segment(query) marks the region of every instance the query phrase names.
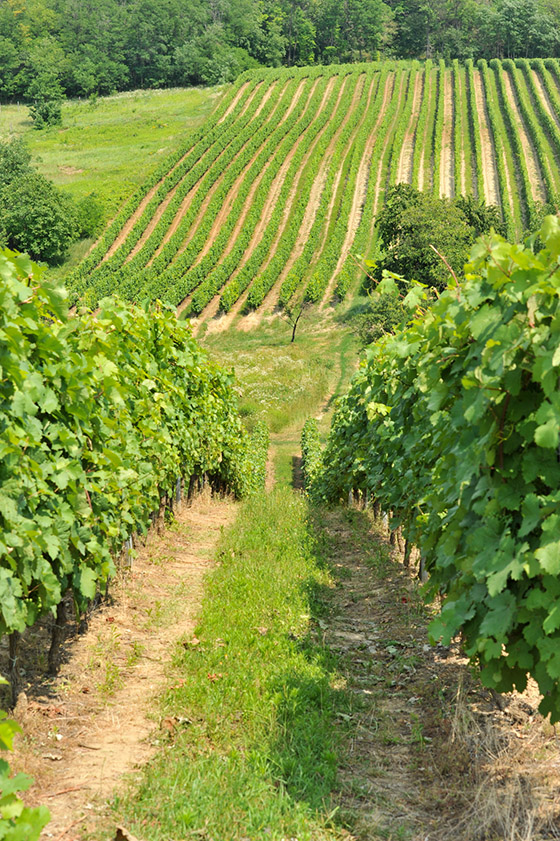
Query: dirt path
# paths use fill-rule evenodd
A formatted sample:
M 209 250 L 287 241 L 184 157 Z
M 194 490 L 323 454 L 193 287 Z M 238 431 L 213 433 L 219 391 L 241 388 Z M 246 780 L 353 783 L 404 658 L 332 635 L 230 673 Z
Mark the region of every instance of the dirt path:
M 546 201 L 546 188 L 543 179 L 535 150 L 527 131 L 519 106 L 513 84 L 509 73 L 505 72 L 503 75 L 508 100 L 514 115 L 519 134 L 521 144 L 523 151 L 523 155 L 531 185 L 532 195 L 533 200 L 538 201 Z
M 181 164 L 185 159 L 192 149 L 189 149 L 180 159 L 160 181 L 150 189 L 137 208 L 124 225 L 119 234 L 100 262 L 104 262 L 110 258 L 125 241 L 129 234 L 132 230 L 143 214 L 147 206 L 165 181 Z
M 218 122 L 219 125 L 224 122 L 230 115 L 236 107 L 239 102 L 247 90 L 251 82 L 245 82 L 240 88 L 238 92 L 234 98 L 232 102 L 222 117 Z
M 64 836 L 64 841 L 77 841 L 89 820 L 104 812 L 104 803 L 125 774 L 134 774 L 136 767 L 149 759 L 168 729 L 181 724 L 164 720 L 156 724 L 146 716 L 154 711 L 154 697 L 162 692 L 175 643 L 183 637 L 190 638 L 195 625 L 203 591 L 203 577 L 212 566 L 214 549 L 222 528 L 234 519 L 236 504 L 202 495 L 189 507 L 183 506 L 174 525 L 159 538 L 154 532 L 135 560 L 131 573 L 114 584 L 111 600 L 93 613 L 86 634 L 67 640 L 64 650 L 64 663 L 58 677 L 52 681 L 32 680 L 16 709 L 16 716 L 25 731 L 25 741 L 16 745 L 15 766 L 34 775 L 33 800 L 47 805 L 53 815 L 43 838 L 58 838 L 65 828 L 75 824 Z M 32 643 L 27 654 L 33 654 Z
M 397 96 L 397 102 L 395 112 L 393 119 L 387 129 L 384 137 L 380 139 L 385 142 L 386 137 L 391 135 L 396 122 L 398 121 L 402 106 L 403 97 L 405 94 L 407 81 L 403 72 L 400 77 L 400 82 L 398 91 L 396 91 L 396 79 L 395 79 L 390 97 Z M 377 209 L 378 209 L 381 186 L 383 175 L 383 155 L 379 161 L 379 167 L 376 174 L 370 171 L 369 178 L 375 177 L 374 199 L 373 210 L 370 228 L 370 242 L 373 238 L 373 234 Z
M 218 295 L 210 302 L 197 319 L 193 323 L 196 334 L 204 322 L 211 321 L 209 326 L 210 332 L 221 332 L 230 322 L 225 315 L 218 316 L 220 303 L 220 299 Z M 265 171 L 264 169 L 255 180 L 249 195 L 243 212 L 237 222 L 224 255 L 230 253 L 241 230 Z M 327 123 L 317 136 L 302 161 L 300 171 L 303 171 L 327 127 Z M 294 186 L 286 203 L 286 212 L 284 216 L 285 221 L 294 196 L 297 191 L 299 184 L 299 179 Z M 329 83 L 322 101 L 319 112 L 323 110 L 329 94 L 332 90 L 334 81 Z M 346 82 L 346 78 L 342 85 L 333 110 L 333 115 L 338 108 Z M 289 259 L 290 267 L 299 255 L 293 250 Z M 313 206 L 313 195 L 314 185 L 310 199 L 309 206 Z M 244 265 L 248 257 L 244 257 L 239 269 Z M 244 302 L 246 296 L 241 296 Z M 276 242 L 280 239 L 278 235 Z
M 349 509 L 322 511 L 319 528 L 327 533 L 327 554 L 339 578 L 329 601 L 330 612 L 317 626 L 317 638 L 340 655 L 339 680 L 355 700 L 339 723 L 348 749 L 339 773 L 338 805 L 352 827 L 352 837 L 365 841 L 381 838 L 408 838 L 417 841 L 479 841 L 483 838 L 522 839 L 553 838 L 560 827 L 557 808 L 560 784 L 555 768 L 560 752 L 558 733 L 534 712 L 538 698 L 530 691 L 501 697 L 501 710 L 491 694 L 473 676 L 457 645 L 431 647 L 427 638 L 428 611 L 423 607 L 413 575 L 401 565 L 400 554 L 392 557 L 386 536 L 365 512 Z
M 197 265 L 210 250 L 230 212 L 235 201 L 240 187 L 247 177 L 248 172 L 269 141 L 268 136 L 257 149 L 231 187 L 214 221 L 204 245 L 192 265 Z M 242 227 L 251 207 L 258 186 L 262 180 L 270 163 L 271 158 L 269 158 L 254 182 L 248 195 L 234 229 L 227 243 L 222 256 L 226 257 L 234 247 L 237 236 Z M 214 193 L 225 176 L 225 172 L 212 187 L 201 206 L 197 220 L 193 223 L 192 230 L 196 230 L 197 222 L 203 218 Z M 265 123 L 271 123 L 280 105 L 280 98 Z M 264 99 L 268 99 L 272 89 L 265 94 Z M 285 113 L 278 124 L 282 124 L 286 118 Z M 238 158 L 243 152 L 243 148 L 239 153 Z M 181 250 L 185 250 L 182 245 Z
M 245 264 L 257 246 L 268 225 L 272 213 L 277 202 L 285 180 L 291 167 L 292 161 L 305 135 L 306 129 L 291 148 L 273 181 L 262 209 L 260 220 L 254 230 L 248 245 L 233 277 Z M 194 324 L 198 325 L 205 319 L 213 318 L 209 328 L 212 332 L 221 332 L 227 329 L 242 310 L 249 293 L 250 285 L 240 297 L 228 313 L 218 318 L 212 317 L 218 313 L 219 299 L 217 304 L 211 302 Z M 318 115 L 324 108 L 335 81 L 334 77 L 328 82 L 317 112 Z M 302 114 L 302 119 L 305 115 L 320 79 L 316 79 L 310 90 L 307 104 Z M 269 251 L 269 259 L 260 269 L 262 272 L 272 257 L 274 244 Z M 245 319 L 246 325 L 253 327 L 252 320 Z M 280 232 L 275 239 L 276 244 L 283 229 L 281 224 Z M 294 102 L 288 111 L 292 113 Z
M 148 265 L 152 264 L 154 259 L 160 254 L 163 248 L 177 229 L 185 213 L 205 176 L 202 176 L 190 190 L 181 203 L 180 207 L 154 254 L 148 261 Z M 130 254 L 125 262 L 127 262 L 140 250 L 155 228 L 180 186 L 180 181 L 168 194 L 158 208 L 146 230 Z M 209 189 L 199 212 L 199 217 L 203 216 L 212 197 L 225 176 L 224 172 Z M 273 92 L 275 85 L 271 85 L 268 89 L 254 115 L 252 119 L 256 119 Z M 217 163 L 226 150 L 224 149 L 213 164 Z M 238 153 L 237 157 L 243 153 L 244 146 Z M 243 178 L 240 176 L 235 183 L 237 184 Z M 201 259 L 205 255 L 201 253 L 197 259 Z M 188 240 L 181 247 L 186 247 Z
M 560 116 L 556 111 L 549 97 L 540 75 L 535 69 L 531 69 L 530 71 L 541 100 L 547 112 L 560 129 Z
M 480 71 L 474 69 L 473 74 L 475 99 L 477 108 L 480 131 L 483 176 L 484 182 L 484 198 L 486 203 L 501 206 L 498 183 L 498 177 L 495 159 L 495 151 L 492 142 L 483 84 Z
M 149 266 L 153 261 L 158 256 L 177 230 L 194 197 L 198 191 L 201 184 L 208 174 L 209 169 L 192 187 L 182 201 L 170 225 L 165 233 L 159 246 L 152 257 L 148 262 Z M 197 219 L 202 218 L 213 196 L 225 177 L 225 169 L 213 183 L 207 192 L 198 213 Z M 194 221 L 175 255 L 174 259 L 184 252 L 195 234 L 197 220 Z M 235 198 L 232 187 L 222 208 L 228 210 Z M 220 158 L 225 154 L 227 146 L 214 161 L 212 167 L 219 165 Z M 236 181 L 234 186 L 235 190 L 245 176 L 242 172 Z M 267 100 L 274 90 L 272 85 L 263 98 Z M 247 144 L 245 144 L 235 157 L 241 156 Z M 278 106 L 278 103 L 267 121 L 271 120 Z M 257 110 L 259 113 L 264 103 L 261 102 Z M 207 240 L 207 248 L 211 248 L 211 241 Z M 198 255 L 197 260 L 202 259 L 203 253 Z M 215 223 L 212 231 L 216 230 Z M 253 119 L 257 116 L 256 112 Z
M 258 311 L 259 323 L 265 313 L 273 310 L 277 306 L 281 287 L 296 261 L 301 255 L 305 247 L 307 239 L 315 221 L 327 179 L 330 162 L 339 137 L 355 108 L 362 89 L 358 83 L 355 89 L 351 103 L 341 124 L 331 139 L 323 157 L 316 177 L 311 189 L 305 212 L 295 244 L 285 265 L 276 282 L 266 297 Z M 289 219 L 289 212 L 300 188 L 300 179 L 298 179 L 293 188 L 288 201 L 283 222 L 283 231 Z M 328 127 L 326 124 L 303 160 L 300 172 L 303 172 L 319 140 Z M 341 88 L 332 112 L 333 117 L 338 111 L 348 79 L 347 76 Z
M 367 193 L 373 145 L 367 140 L 357 174 L 353 198 L 347 225 L 347 229 L 337 264 L 329 281 L 320 305 L 320 309 L 324 309 L 331 301 L 338 274 L 342 268 L 349 254 L 360 223 Z M 376 122 L 376 130 L 384 110 L 383 106 Z M 370 91 L 367 109 L 369 110 L 372 91 Z
M 455 103 L 454 121 L 461 119 L 461 135 L 469 132 L 468 121 L 468 112 L 463 107 L 463 102 L 466 97 L 464 76 L 461 70 L 458 76 L 458 98 Z M 461 136 L 460 142 L 461 144 L 460 151 L 461 155 L 460 170 L 460 184 L 456 186 L 456 194 L 465 195 L 466 189 L 466 169 L 467 163 L 465 151 L 466 146 L 468 148 L 466 137 Z M 454 144 L 457 139 L 454 136 Z
M 418 172 L 418 189 L 421 191 L 429 188 L 429 184 L 424 183 L 426 148 L 430 132 L 433 128 L 426 119 L 422 138 L 415 137 L 415 144 L 421 141 L 422 147 L 419 161 Z M 432 94 L 433 83 L 435 71 L 433 70 L 428 74 L 424 71 L 424 96 L 428 103 Z
M 420 107 L 424 91 L 425 81 L 425 73 L 418 71 L 416 75 L 413 96 L 413 106 L 410 121 L 405 134 L 401 151 L 396 180 L 397 184 L 402 182 L 410 184 L 412 181 L 414 146 Z
M 441 148 L 440 179 L 439 191 L 440 196 L 453 197 L 454 193 L 453 117 L 454 105 L 454 98 L 451 74 L 451 70 L 445 70 L 443 78 L 444 84 L 444 114 L 442 131 Z

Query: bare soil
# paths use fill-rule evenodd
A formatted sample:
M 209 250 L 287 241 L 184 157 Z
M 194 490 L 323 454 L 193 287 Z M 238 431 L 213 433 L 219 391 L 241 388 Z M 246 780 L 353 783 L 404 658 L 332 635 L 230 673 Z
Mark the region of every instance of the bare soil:
M 498 183 L 498 177 L 495 159 L 495 150 L 493 146 L 482 80 L 480 72 L 476 68 L 473 72 L 475 98 L 480 128 L 480 133 L 483 177 L 484 181 L 484 196 L 486 203 L 501 206 Z
M 181 203 L 173 220 L 165 234 L 160 245 L 149 262 L 149 266 L 161 252 L 178 228 L 191 203 L 194 196 L 198 191 L 206 175 L 205 173 L 193 186 Z M 175 256 L 177 257 L 184 252 L 196 232 L 198 220 L 203 217 L 214 194 L 222 182 L 225 176 L 225 169 L 215 181 L 207 192 L 201 205 L 197 218 L 192 224 Z M 234 200 L 237 189 L 245 176 L 244 171 L 236 180 L 225 201 L 220 213 L 220 226 L 229 211 Z M 197 256 L 196 262 L 198 262 L 210 248 L 219 229 L 216 221 L 213 226 L 203 250 Z M 274 86 L 271 86 L 263 98 L 267 100 L 272 93 Z M 215 167 L 226 150 L 225 148 L 217 158 L 213 165 Z M 243 154 L 246 145 L 239 150 L 236 158 Z M 261 104 L 255 113 L 254 118 L 260 113 L 263 103 Z M 272 120 L 275 109 L 266 122 Z M 251 158 L 249 165 L 255 160 L 256 155 Z M 252 101 L 254 94 L 249 99 Z
M 340 128 L 335 133 L 328 146 L 323 157 L 316 177 L 313 183 L 298 236 L 287 262 L 278 279 L 266 297 L 259 311 L 262 317 L 264 312 L 273 310 L 277 304 L 282 283 L 288 275 L 297 259 L 301 256 L 318 211 L 327 178 L 329 166 L 336 143 L 342 130 L 354 108 L 355 95 Z M 300 188 L 301 178 L 298 178 L 291 191 L 285 210 L 282 227 L 283 232 L 289 219 L 289 212 Z M 300 171 L 302 173 L 327 127 L 325 125 L 303 159 Z M 346 76 L 342 85 L 332 112 L 333 118 L 339 108 L 348 80 Z
M 222 117 L 218 122 L 219 125 L 224 122 L 230 115 L 236 107 L 239 102 L 244 95 L 248 88 L 250 83 L 246 81 L 240 88 L 238 92 L 234 98 L 232 102 Z
M 497 696 L 482 686 L 456 641 L 449 647 L 429 645 L 426 628 L 431 616 L 422 603 L 415 578 L 416 568 L 404 569 L 400 552 L 393 548 L 391 560 L 387 560 L 388 540 L 380 525 L 372 527 L 370 516 L 362 511 L 339 509 L 322 513 L 321 524 L 328 534 L 330 559 L 340 576 L 331 601 L 331 615 L 318 623 L 317 636 L 340 655 L 340 686 L 355 696 L 352 711 L 338 722 L 348 749 L 340 771 L 338 802 L 341 814 L 352 825 L 352 837 L 364 841 L 382 838 L 421 841 L 499 841 L 533 841 L 560 837 L 560 730 L 542 719 L 536 711 L 539 699 L 534 687 L 523 694 Z M 385 543 L 385 560 L 374 547 Z
M 560 129 L 560 115 L 555 110 L 550 99 L 539 74 L 534 68 L 530 70 L 541 100 L 550 117 L 551 117 Z
M 451 198 L 454 194 L 453 116 L 454 102 L 454 97 L 451 79 L 451 71 L 446 70 L 443 77 L 444 83 L 444 113 L 441 144 L 440 179 L 439 191 L 441 196 L 445 196 Z
M 383 174 L 383 161 L 381 158 L 378 171 L 375 175 L 370 170 L 370 179 L 376 175 L 375 186 L 375 196 L 374 205 L 370 229 L 370 240 L 372 239 L 376 213 L 379 203 L 379 199 Z M 396 92 L 396 79 L 394 82 L 392 90 L 392 95 L 398 97 L 394 119 L 387 131 L 386 136 L 390 134 L 396 122 L 399 118 L 405 86 L 404 74 L 401 76 L 399 89 Z M 385 143 L 385 137 L 380 139 Z
M 288 153 L 272 183 L 262 210 L 261 216 L 237 270 L 243 267 L 258 245 L 263 234 L 268 224 L 294 157 L 305 134 L 304 131 Z M 221 332 L 229 327 L 242 310 L 248 295 L 250 287 L 248 287 L 231 309 L 229 313 L 214 320 L 209 328 L 213 332 Z M 252 329 L 261 319 L 255 314 L 251 314 L 244 319 L 245 325 L 237 325 L 242 329 Z M 334 83 L 334 78 L 327 86 L 319 108 L 323 108 Z M 281 225 L 279 232 L 269 252 L 269 256 L 261 269 L 262 271 L 272 258 L 274 251 L 274 246 L 280 237 Z M 318 78 L 310 88 L 307 104 L 302 114 L 305 114 L 319 80 Z M 285 116 L 285 120 L 296 105 L 295 97 Z M 300 97 L 305 79 L 299 87 L 296 96 Z M 235 277 L 236 272 L 231 276 Z
M 189 153 L 190 148 L 159 182 L 150 189 L 137 208 L 124 225 L 119 234 L 100 262 L 104 262 L 112 256 L 125 241 L 128 235 L 141 217 L 145 209 L 161 186 L 165 181 L 182 163 Z
M 424 89 L 424 73 L 417 72 L 416 75 L 413 94 L 413 106 L 410 121 L 404 137 L 398 168 L 396 180 L 397 184 L 402 182 L 410 184 L 412 180 L 413 159 L 414 151 L 415 138 L 419 113 Z
M 338 274 L 342 268 L 349 254 L 357 232 L 361 219 L 367 192 L 368 178 L 373 147 L 367 142 L 359 165 L 350 212 L 348 218 L 346 234 L 336 266 L 325 291 L 320 307 L 322 309 L 331 302 Z M 369 89 L 367 108 L 369 112 L 373 95 L 373 84 Z M 351 145 L 363 121 L 361 121 L 351 139 Z
M 462 103 L 465 96 L 464 87 L 464 76 L 459 72 L 458 82 L 459 98 L 455 103 L 455 114 L 461 112 L 461 134 L 469 132 L 468 116 L 463 109 Z M 461 137 L 462 148 L 461 149 L 460 184 L 456 186 L 456 194 L 464 195 L 466 190 L 466 167 L 467 163 L 463 138 Z
M 17 742 L 13 767 L 30 773 L 35 779 L 30 802 L 46 804 L 53 815 L 41 838 L 79 841 L 82 830 L 109 819 L 106 803 L 117 785 L 139 773 L 138 769 L 157 749 L 172 723 L 157 718 L 155 699 L 166 685 L 166 673 L 176 642 L 193 634 L 202 596 L 204 576 L 212 566 L 214 549 L 222 528 L 234 519 L 236 503 L 211 497 L 204 492 L 190 507 L 182 506 L 175 522 L 160 535 L 151 532 L 145 546 L 140 548 L 131 570 L 119 576 L 112 586 L 109 598 L 91 614 L 86 632 L 79 635 L 75 623 L 70 623 L 63 649 L 63 664 L 57 677 L 49 680 L 44 674 L 45 627 L 32 630 L 23 638 L 21 660 L 27 684 L 14 712 L 26 735 Z M 0 654 L 5 666 L 6 652 L 3 648 Z
M 504 77 L 505 87 L 509 103 L 515 117 L 524 158 L 531 186 L 533 200 L 538 201 L 544 201 L 546 197 L 546 190 L 538 160 L 533 144 L 525 126 L 512 82 L 509 73 L 504 73 Z
M 421 138 L 416 137 L 414 143 L 421 142 L 422 146 L 422 151 L 420 157 L 418 171 L 418 190 L 428 189 L 429 185 L 424 183 L 426 150 L 427 140 L 431 127 L 426 120 L 423 135 Z M 433 85 L 434 71 L 429 74 L 425 74 L 424 85 L 424 90 L 423 94 L 427 101 L 430 99 Z
M 268 137 L 251 158 L 244 170 L 236 180 L 218 214 L 210 232 L 206 243 L 196 261 L 197 263 L 209 251 L 221 228 L 230 212 L 240 186 L 247 176 L 247 173 L 268 142 Z M 264 176 L 272 160 L 272 154 L 258 175 L 254 180 L 227 244 L 223 253 L 224 258 L 230 254 L 235 245 L 236 240 L 244 225 L 254 200 L 255 195 Z M 266 122 L 271 123 L 274 119 L 278 106 L 276 105 Z M 281 125 L 286 119 L 285 113 L 277 125 Z

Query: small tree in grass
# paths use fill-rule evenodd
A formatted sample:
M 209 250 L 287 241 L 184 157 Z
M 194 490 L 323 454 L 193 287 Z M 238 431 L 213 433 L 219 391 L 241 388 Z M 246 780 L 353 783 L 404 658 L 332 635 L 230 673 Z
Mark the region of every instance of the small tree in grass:
M 284 308 L 280 316 L 292 327 L 291 343 L 295 342 L 296 330 L 301 319 L 311 306 L 311 302 L 302 298 L 294 302 L 288 303 Z
M 62 121 L 62 108 L 63 90 L 56 76 L 51 73 L 45 72 L 40 74 L 30 83 L 27 93 L 32 100 L 30 107 L 30 115 L 36 129 L 41 129 L 53 125 L 60 125 Z

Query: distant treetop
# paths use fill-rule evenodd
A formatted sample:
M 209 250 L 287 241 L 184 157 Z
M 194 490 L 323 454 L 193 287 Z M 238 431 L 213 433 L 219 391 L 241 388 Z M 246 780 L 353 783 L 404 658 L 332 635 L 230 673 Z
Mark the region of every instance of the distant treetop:
M 0 100 L 38 101 L 36 87 L 58 89 L 67 96 L 86 96 L 136 88 L 215 84 L 232 81 L 240 72 L 257 65 L 275 66 L 342 63 L 367 60 L 382 56 L 401 58 L 553 57 L 560 55 L 560 2 L 554 0 L 402 0 L 246 0 L 59 0 L 24 0 L 0 3 Z

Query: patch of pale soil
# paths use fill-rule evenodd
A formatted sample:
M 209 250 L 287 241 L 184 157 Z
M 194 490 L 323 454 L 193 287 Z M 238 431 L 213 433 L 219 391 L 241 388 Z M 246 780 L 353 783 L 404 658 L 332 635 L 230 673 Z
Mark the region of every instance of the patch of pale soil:
M 370 231 L 370 240 L 373 236 L 373 231 L 375 223 L 376 213 L 378 207 L 383 173 L 383 157 L 381 157 L 379 163 L 379 168 L 376 175 L 373 210 Z M 390 135 L 399 117 L 402 105 L 403 91 L 405 87 L 405 74 L 403 73 L 400 78 L 400 83 L 397 95 L 397 104 L 393 120 L 387 129 L 385 136 L 381 141 L 385 141 L 386 137 Z M 395 95 L 396 79 L 392 94 Z M 371 179 L 371 171 L 370 176 Z
M 560 129 L 560 116 L 556 111 L 551 101 L 539 73 L 535 69 L 531 68 L 530 71 L 540 98 L 547 112 Z
M 217 123 L 219 124 L 223 123 L 230 115 L 234 110 L 239 102 L 246 92 L 251 82 L 247 82 L 242 85 L 232 101 L 230 105 L 224 114 Z
M 430 130 L 432 126 L 428 125 L 428 121 L 426 121 L 422 138 L 421 137 L 422 149 L 419 160 L 418 173 L 418 190 L 428 189 L 428 185 L 424 183 L 425 163 L 427 140 Z M 428 74 L 424 73 L 425 78 L 424 80 L 423 99 L 429 102 L 432 92 L 434 72 L 433 70 Z M 419 142 L 417 136 L 414 143 Z
M 261 80 L 255 87 L 247 99 L 240 112 L 237 119 L 239 119 L 244 116 L 258 94 L 264 83 Z M 254 116 L 250 119 L 254 119 L 255 115 Z M 259 110 L 258 108 L 255 110 Z
M 206 243 L 195 261 L 195 265 L 207 254 L 229 214 L 234 203 L 240 186 L 246 178 L 248 172 L 269 141 L 270 138 L 266 138 L 247 164 L 244 170 L 236 180 L 224 202 L 209 233 Z M 255 195 L 273 158 L 273 152 L 253 182 L 222 256 L 224 258 L 228 256 L 234 248 L 238 236 L 244 225 L 253 203 Z M 280 100 L 267 119 L 267 123 L 272 122 L 280 105 Z M 285 111 L 277 125 L 283 124 L 288 117 Z M 290 108 L 295 104 L 291 101 Z M 200 219 L 203 214 L 201 207 Z
M 53 817 L 41 837 L 76 841 L 105 811 L 105 803 L 125 775 L 132 775 L 151 756 L 173 722 L 149 720 L 157 709 L 155 698 L 165 686 L 168 667 L 177 641 L 192 634 L 200 607 L 204 576 L 212 566 L 214 549 L 222 528 L 234 519 L 236 503 L 209 497 L 206 493 L 178 511 L 176 522 L 160 536 L 151 533 L 145 547 L 140 549 L 131 571 L 123 575 L 112 585 L 111 599 L 92 613 L 86 633 L 66 640 L 62 667 L 57 679 L 47 680 L 41 674 L 41 664 L 29 662 L 29 656 L 38 656 L 31 646 L 22 645 L 21 662 L 30 677 L 26 692 L 21 696 L 14 714 L 26 734 L 16 744 L 14 767 L 32 774 L 36 781 L 30 793 L 30 802 L 47 804 Z
M 486 203 L 501 207 L 498 184 L 498 176 L 495 158 L 495 150 L 492 142 L 484 88 L 480 71 L 476 69 L 473 71 L 474 87 L 474 92 L 477 110 L 480 132 L 483 177 L 484 183 L 484 198 Z
M 284 270 L 265 300 L 255 315 L 255 319 L 248 326 L 238 325 L 238 329 L 247 330 L 252 329 L 258 325 L 265 313 L 269 309 L 272 302 L 277 300 L 281 284 L 287 275 L 286 271 Z M 342 162 L 336 174 L 331 191 L 331 198 L 325 215 L 324 230 L 328 230 L 334 209 L 338 190 L 342 175 L 344 162 Z M 344 120 L 345 124 L 355 109 L 363 91 L 363 83 L 355 86 L 353 97 Z M 275 247 L 280 238 L 289 218 L 290 207 L 288 205 L 284 214 L 283 224 L 277 236 L 275 243 L 271 250 L 264 267 L 269 263 L 272 258 Z M 322 252 L 325 242 L 318 247 L 311 261 L 314 262 Z M 331 161 L 332 154 L 322 160 L 326 171 Z M 346 148 L 350 148 L 359 126 L 353 131 Z M 300 244 L 300 254 L 305 244 L 300 233 L 296 242 Z M 333 139 L 328 148 L 334 150 L 335 142 Z M 337 133 L 337 139 L 343 129 L 342 125 Z M 370 85 L 370 95 L 372 88 Z M 365 117 L 365 113 L 362 122 Z
M 339 773 L 339 791 L 335 801 L 359 841 L 387 838 L 408 838 L 420 841 L 478 841 L 489 838 L 532 841 L 557 837 L 560 826 L 560 779 L 557 771 L 560 759 L 560 732 L 535 713 L 539 699 L 533 687 L 525 693 L 498 696 L 483 687 L 471 671 L 458 643 L 431 647 L 426 636 L 430 613 L 422 604 L 413 570 L 404 568 L 397 548 L 390 557 L 387 536 L 381 524 L 373 525 L 369 513 L 352 509 L 324 510 L 318 527 L 327 534 L 327 554 L 338 582 L 329 599 L 331 612 L 316 624 L 316 638 L 339 653 L 339 686 L 356 699 L 339 722 L 347 748 Z
M 239 331 L 244 332 L 249 332 L 256 328 L 261 322 L 261 318 L 256 311 L 252 311 L 240 319 L 236 326 Z
M 84 172 L 84 169 L 76 168 L 70 165 L 59 165 L 58 170 L 61 174 L 68 175 L 72 176 Z
M 461 134 L 468 131 L 468 124 L 465 120 L 465 113 L 462 107 L 463 99 L 466 95 L 464 89 L 463 77 L 460 72 L 458 76 L 458 91 L 459 93 L 458 100 L 454 102 L 455 110 L 455 120 L 457 120 L 459 114 L 461 119 Z M 466 168 L 465 147 L 463 137 L 461 137 L 460 183 L 458 186 L 460 195 L 464 195 L 466 191 Z M 455 136 L 453 143 L 458 142 Z
M 174 197 L 179 188 L 181 181 L 171 189 L 158 207 L 148 225 L 140 238 L 125 260 L 127 264 L 141 249 L 158 224 L 163 214 Z M 153 259 L 153 258 L 148 261 L 150 265 Z
M 396 181 L 397 184 L 402 182 L 410 184 L 412 180 L 414 145 L 418 119 L 425 81 L 424 80 L 425 74 L 418 71 L 416 72 L 413 95 L 413 105 L 410 120 L 403 140 L 397 172 Z
M 441 142 L 440 181 L 439 190 L 440 196 L 445 196 L 451 198 L 454 194 L 454 167 L 453 144 L 453 114 L 454 100 L 451 76 L 451 71 L 445 70 L 443 78 L 444 84 L 444 113 Z
M 509 73 L 504 72 L 503 76 L 505 88 L 509 103 L 514 115 L 523 152 L 523 156 L 531 186 L 533 200 L 538 201 L 546 201 L 546 190 L 542 175 L 535 150 L 525 125 L 517 99 L 516 93 Z
M 367 192 L 368 176 L 373 148 L 370 144 L 366 143 L 358 169 L 345 237 L 335 269 L 328 283 L 319 309 L 324 309 L 332 298 L 337 277 L 349 254 L 357 232 L 361 219 Z M 371 99 L 373 95 L 373 86 L 369 92 L 367 107 L 368 112 L 371 105 Z M 351 142 L 355 136 L 360 127 L 358 126 Z

